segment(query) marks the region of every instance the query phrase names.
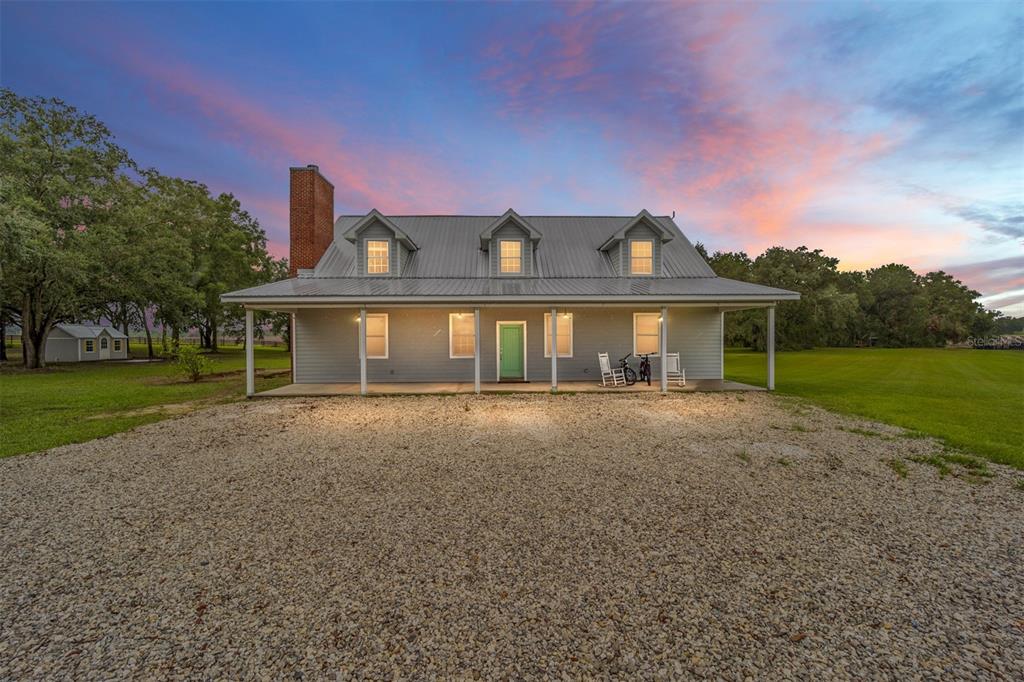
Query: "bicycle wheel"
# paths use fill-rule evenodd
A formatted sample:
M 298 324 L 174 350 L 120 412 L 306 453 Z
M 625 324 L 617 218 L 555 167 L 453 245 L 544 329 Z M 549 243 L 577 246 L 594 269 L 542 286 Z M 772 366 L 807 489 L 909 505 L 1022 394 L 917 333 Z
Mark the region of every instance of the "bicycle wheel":
M 633 369 L 627 366 L 624 370 L 624 375 L 627 385 L 634 385 L 637 379 L 637 375 Z

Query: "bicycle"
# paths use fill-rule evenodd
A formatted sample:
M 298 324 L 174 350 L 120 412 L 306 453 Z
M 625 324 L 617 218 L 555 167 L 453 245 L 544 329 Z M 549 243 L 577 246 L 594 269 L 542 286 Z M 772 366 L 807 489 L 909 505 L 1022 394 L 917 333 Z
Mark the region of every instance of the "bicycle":
M 639 374 L 638 378 L 640 382 L 645 381 L 649 387 L 652 382 L 651 364 L 649 360 L 649 354 L 644 354 L 640 356 Z
M 622 370 L 627 385 L 634 385 L 637 380 L 637 374 L 629 365 L 627 361 L 632 356 L 631 352 L 619 360 L 619 364 Z

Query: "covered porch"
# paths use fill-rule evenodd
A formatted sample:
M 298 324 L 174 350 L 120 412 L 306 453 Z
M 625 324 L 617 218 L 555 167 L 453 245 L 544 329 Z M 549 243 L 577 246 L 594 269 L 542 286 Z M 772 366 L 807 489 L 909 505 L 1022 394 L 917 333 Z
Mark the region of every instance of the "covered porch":
M 759 387 L 724 380 L 724 314 L 735 309 L 764 308 L 767 318 L 767 391 L 774 388 L 774 302 L 718 301 L 652 305 L 647 301 L 626 304 L 582 302 L 546 306 L 515 304 L 476 306 L 453 302 L 448 305 L 412 305 L 395 302 L 385 305 L 245 306 L 246 348 L 253 348 L 254 309 L 275 310 L 292 314 L 292 384 L 259 395 L 378 395 L 418 393 L 479 393 L 695 391 L 765 390 Z M 623 387 L 603 386 L 597 353 L 609 353 L 613 362 L 631 349 L 633 357 L 646 353 L 651 359 L 652 381 Z M 686 385 L 678 385 L 668 373 L 668 353 L 678 354 Z M 251 349 L 246 355 L 247 396 L 255 396 L 255 369 Z
M 481 383 L 479 392 L 473 382 L 412 382 L 408 383 L 370 383 L 365 395 L 373 396 L 394 395 L 469 394 L 550 393 L 551 385 L 545 382 L 516 383 L 498 382 Z M 314 383 L 292 384 L 256 393 L 251 397 L 310 397 L 333 396 L 357 396 L 362 394 L 359 382 L 344 383 Z M 599 383 L 584 381 L 561 381 L 558 386 L 558 393 L 616 393 L 661 392 L 660 383 L 654 382 L 650 385 L 639 382 L 631 386 L 604 386 Z M 685 386 L 669 385 L 667 392 L 766 391 L 764 387 L 719 379 L 689 379 Z

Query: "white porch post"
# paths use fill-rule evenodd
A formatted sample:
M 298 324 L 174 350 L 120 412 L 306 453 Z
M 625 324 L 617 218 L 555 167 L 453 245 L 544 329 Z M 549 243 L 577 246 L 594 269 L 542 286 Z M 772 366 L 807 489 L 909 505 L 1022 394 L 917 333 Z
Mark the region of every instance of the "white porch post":
M 768 390 L 775 390 L 775 306 L 773 305 L 767 309 L 767 318 L 768 324 L 766 344 L 767 342 L 767 360 L 768 364 L 767 371 L 767 386 Z
M 255 392 L 254 373 L 254 350 L 253 343 L 254 334 L 253 330 L 254 322 L 254 314 L 253 310 L 247 308 L 245 311 L 245 348 L 246 370 L 246 396 L 249 397 L 253 396 Z
M 365 307 L 361 307 L 360 311 L 359 328 L 359 350 L 360 372 L 360 394 L 363 396 L 367 395 L 367 370 L 366 327 L 366 311 Z
M 476 395 L 481 392 L 480 340 L 480 310 L 477 306 L 474 310 L 474 388 Z
M 660 340 L 660 371 L 661 393 L 666 394 L 668 389 L 667 366 L 667 336 L 668 310 L 668 306 L 662 306 L 661 311 Z
M 557 309 L 552 307 L 550 311 L 550 337 L 551 359 L 551 392 L 556 393 L 558 389 L 557 382 Z

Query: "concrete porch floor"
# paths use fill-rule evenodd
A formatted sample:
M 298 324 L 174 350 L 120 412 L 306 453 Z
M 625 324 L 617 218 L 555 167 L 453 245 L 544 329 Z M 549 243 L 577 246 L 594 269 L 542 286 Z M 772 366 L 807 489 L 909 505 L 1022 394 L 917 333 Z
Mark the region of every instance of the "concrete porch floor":
M 474 393 L 474 382 L 417 382 L 413 383 L 369 383 L 368 395 L 439 394 Z M 252 397 L 294 397 L 359 395 L 359 383 L 305 383 L 288 385 L 257 393 Z M 589 381 L 565 381 L 559 383 L 559 393 L 579 392 L 600 393 L 658 392 L 661 388 L 657 380 L 650 385 L 638 383 L 632 386 L 612 387 Z M 765 388 L 732 381 L 708 379 L 691 379 L 683 386 L 669 385 L 669 392 L 758 391 L 764 392 Z M 481 392 L 493 394 L 518 393 L 550 393 L 550 383 L 540 381 L 525 383 L 500 383 L 490 382 L 481 384 Z

